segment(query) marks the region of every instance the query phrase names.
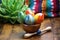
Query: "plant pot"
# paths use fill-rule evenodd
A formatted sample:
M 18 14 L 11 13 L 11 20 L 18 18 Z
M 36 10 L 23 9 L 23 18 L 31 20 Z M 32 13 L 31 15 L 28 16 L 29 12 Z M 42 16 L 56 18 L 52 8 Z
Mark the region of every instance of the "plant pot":
M 27 33 L 32 33 L 37 32 L 40 27 L 41 24 L 29 25 L 23 24 L 23 30 Z

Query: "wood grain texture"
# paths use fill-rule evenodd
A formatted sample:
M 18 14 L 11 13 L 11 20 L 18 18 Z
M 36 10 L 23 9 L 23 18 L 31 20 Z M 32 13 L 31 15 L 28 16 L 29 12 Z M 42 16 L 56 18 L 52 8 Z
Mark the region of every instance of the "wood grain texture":
M 52 29 L 54 36 L 54 40 L 60 40 L 60 17 L 56 18 L 51 19 Z
M 6 23 L 8 24 L 1 24 L 0 27 L 1 27 L 0 30 L 0 40 L 53 40 L 53 36 L 52 32 L 49 32 L 40 36 L 38 35 L 36 35 L 30 38 L 26 39 L 23 38 L 23 36 L 25 33 L 25 31 L 23 29 L 21 24 L 16 24 L 14 25 L 10 24 Z M 49 26 L 51 26 L 51 22 L 50 19 L 46 19 L 42 22 L 40 30 L 41 29 L 43 29 Z

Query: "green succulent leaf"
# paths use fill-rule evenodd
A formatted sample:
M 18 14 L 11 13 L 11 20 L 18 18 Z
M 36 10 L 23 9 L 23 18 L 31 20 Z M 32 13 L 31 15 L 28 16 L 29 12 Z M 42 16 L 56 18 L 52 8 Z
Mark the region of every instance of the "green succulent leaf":
M 2 0 L 2 5 L 6 7 L 7 5 L 7 0 Z
M 18 16 L 20 16 L 19 13 L 22 12 L 24 13 L 26 9 L 27 10 L 28 7 L 24 4 L 25 0 L 2 0 L 2 3 L 0 5 L 0 17 L 2 17 L 8 20 L 13 24 L 18 20 L 20 21 L 17 22 L 22 22 L 22 20 L 20 20 L 22 18 Z
M 5 14 L 6 12 L 6 10 L 5 9 L 0 7 L 0 11 Z
M 28 9 L 28 6 L 26 5 L 24 5 L 21 10 L 21 11 L 25 12 L 24 11 Z

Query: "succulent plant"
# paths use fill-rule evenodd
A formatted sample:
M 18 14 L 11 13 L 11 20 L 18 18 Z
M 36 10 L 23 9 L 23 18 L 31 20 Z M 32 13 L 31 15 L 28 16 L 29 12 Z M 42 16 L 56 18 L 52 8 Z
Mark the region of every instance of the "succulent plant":
M 19 20 L 20 18 L 19 18 L 19 15 L 18 15 L 20 12 L 23 12 L 23 14 L 28 7 L 25 5 L 25 0 L 2 0 L 2 3 L 0 4 L 0 17 L 2 17 L 3 19 L 6 19 L 7 21 L 10 21 L 11 23 L 14 24 L 17 20 L 19 20 L 18 22 L 22 20 Z M 19 19 L 18 19 L 19 18 Z

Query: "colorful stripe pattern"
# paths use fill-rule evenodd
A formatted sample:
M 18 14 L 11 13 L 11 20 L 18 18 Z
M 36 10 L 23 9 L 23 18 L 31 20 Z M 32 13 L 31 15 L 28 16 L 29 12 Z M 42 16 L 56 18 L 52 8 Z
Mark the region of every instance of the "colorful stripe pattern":
M 41 8 L 42 0 L 29 0 L 30 2 L 30 6 L 29 6 L 31 10 L 32 8 L 33 12 L 37 13 L 42 12 L 42 6 Z
M 60 16 L 59 12 L 60 14 L 59 10 L 60 12 L 60 0 L 42 0 L 44 1 L 40 0 L 29 0 L 29 7 L 32 11 L 33 9 L 33 12 L 38 13 L 43 13 L 47 16 L 49 17 L 53 17 Z

